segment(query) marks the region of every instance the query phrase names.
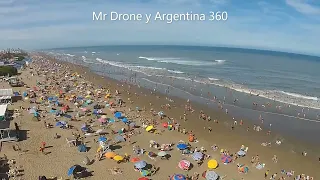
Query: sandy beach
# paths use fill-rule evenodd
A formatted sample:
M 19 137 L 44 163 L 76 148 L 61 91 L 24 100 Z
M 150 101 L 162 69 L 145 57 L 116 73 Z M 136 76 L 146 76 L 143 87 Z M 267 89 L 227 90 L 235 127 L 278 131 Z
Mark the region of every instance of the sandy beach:
M 51 59 L 46 56 L 34 55 L 32 64 L 22 70 L 19 76 L 27 87 L 13 88 L 15 92 L 26 93 L 22 101 L 15 102 L 8 106 L 10 110 L 19 109 L 19 114 L 10 122 L 13 129 L 16 122 L 23 133 L 27 133 L 25 138 L 21 132 L 21 142 L 3 142 L 1 149 L 1 157 L 6 156 L 9 160 L 14 159 L 15 163 L 14 167 L 23 170 L 16 179 L 32 180 L 44 175 L 49 179 L 69 179 L 67 172 L 72 166 L 79 165 L 86 168 L 92 175 L 86 178 L 97 180 L 135 180 L 141 178 L 143 173 L 150 173 L 149 179 L 156 180 L 174 179 L 174 174 L 182 174 L 193 179 L 198 175 L 200 180 L 204 171 L 214 171 L 224 180 L 256 180 L 265 179 L 265 173 L 268 172 L 266 178 L 270 179 L 273 174 L 278 173 L 273 179 L 295 179 L 299 174 L 301 180 L 320 179 L 320 172 L 316 170 L 320 164 L 319 148 L 299 142 L 292 143 L 288 141 L 275 143 L 278 139 L 273 135 L 264 130 L 258 132 L 253 130 L 253 125 L 244 119 L 233 119 L 232 112 L 226 113 L 222 111 L 214 110 L 202 105 L 173 97 L 168 97 L 137 86 L 131 85 L 94 74 L 84 67 Z M 118 162 L 105 156 L 111 152 L 128 158 L 128 162 Z M 177 166 L 181 160 L 186 160 L 192 164 L 187 170 L 183 170 Z M 136 170 L 134 161 L 143 160 L 150 166 Z M 217 160 L 218 167 L 209 169 L 208 160 Z M 162 148 L 170 156 L 168 159 L 159 157 Z M 178 150 L 177 144 L 186 144 L 188 151 Z M 78 144 L 87 146 L 87 152 L 79 152 Z M 195 151 L 203 156 L 202 160 L 195 161 Z M 120 118 L 116 118 L 114 112 L 119 112 L 129 123 Z M 61 114 L 51 113 L 52 109 L 63 110 Z M 102 146 L 108 147 L 105 152 L 97 151 Z M 53 102 L 48 99 L 55 96 L 59 104 Z M 108 139 L 102 144 L 98 142 L 101 137 Z M 29 113 L 32 107 L 39 117 L 35 118 L 35 113 Z M 10 88 L 7 83 L 1 82 L 2 87 Z M 125 142 L 115 142 L 120 137 L 124 138 Z M 91 163 L 83 163 L 87 156 Z M 239 155 L 239 151 L 245 153 L 244 158 Z M 172 129 L 162 127 L 167 125 L 172 125 Z M 152 130 L 146 131 L 149 126 L 153 126 Z M 166 116 L 162 116 L 158 112 L 163 112 Z M 196 140 L 190 141 L 190 135 Z M 94 109 L 95 105 L 102 106 Z M 63 124 L 57 126 L 58 121 Z M 152 139 L 155 143 L 150 145 Z M 35 100 L 36 104 L 29 101 Z M 160 145 L 157 149 L 155 144 Z M 170 149 L 169 144 L 173 144 Z

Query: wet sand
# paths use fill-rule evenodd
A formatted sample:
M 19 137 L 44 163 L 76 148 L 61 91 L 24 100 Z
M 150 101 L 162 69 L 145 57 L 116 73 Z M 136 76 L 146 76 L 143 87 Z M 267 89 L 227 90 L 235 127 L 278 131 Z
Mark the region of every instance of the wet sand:
M 195 147 L 205 146 L 211 156 L 219 161 L 220 157 L 219 153 L 211 150 L 209 147 L 215 144 L 224 149 L 228 149 L 231 153 L 238 151 L 241 145 L 249 146 L 249 150 L 247 156 L 238 160 L 234 163 L 226 165 L 221 164 L 219 168 L 214 171 L 221 175 L 227 175 L 227 179 L 246 179 L 251 180 L 263 179 L 265 170 L 270 169 L 269 175 L 276 173 L 280 176 L 280 170 L 284 169 L 288 171 L 293 170 L 298 174 L 303 173 L 312 176 L 316 179 L 320 177 L 320 173 L 314 167 L 319 165 L 318 157 L 308 155 L 305 157 L 301 155 L 301 151 L 292 152 L 292 144 L 287 144 L 285 140 L 282 145 L 278 146 L 274 144 L 275 138 L 273 135 L 267 136 L 265 131 L 259 132 L 253 132 L 252 128 L 252 124 L 244 119 L 244 124 L 241 128 L 238 124 L 232 131 L 230 126 L 233 123 L 232 116 L 205 106 L 191 102 L 193 108 L 196 112 L 187 114 L 187 121 L 180 120 L 179 117 L 183 115 L 185 100 L 173 97 L 174 103 L 168 101 L 165 96 L 161 94 L 153 93 L 149 90 L 133 86 L 129 89 L 127 85 L 117 81 L 91 73 L 87 68 L 63 62 L 59 62 L 70 66 L 70 72 L 77 72 L 85 77 L 87 81 L 91 82 L 97 85 L 105 86 L 113 92 L 117 89 L 122 92 L 121 97 L 126 101 L 129 97 L 133 104 L 127 103 L 125 109 L 139 107 L 145 107 L 146 111 L 140 112 L 147 117 L 152 118 L 149 112 L 150 107 L 157 111 L 163 110 L 169 118 L 173 118 L 181 124 L 182 128 L 186 128 L 188 131 L 192 130 L 199 142 L 191 144 Z M 12 152 L 11 143 L 4 143 L 1 153 L 1 155 L 5 154 L 10 158 L 15 158 L 18 164 L 23 165 L 25 172 L 23 179 L 34 179 L 41 175 L 62 177 L 66 177 L 67 169 L 74 164 L 80 164 L 84 155 L 77 152 L 75 148 L 70 148 L 66 145 L 65 138 L 70 136 L 70 132 L 62 130 L 58 128 L 47 129 L 43 127 L 43 122 L 36 122 L 29 120 L 33 117 L 25 112 L 23 117 L 15 119 L 24 130 L 28 130 L 28 139 L 18 143 L 21 148 L 29 151 L 21 154 L 16 152 Z M 94 175 L 91 179 L 120 179 L 134 180 L 140 177 L 138 172 L 134 172 L 132 163 L 122 164 L 118 165 L 111 160 L 106 159 L 88 166 L 89 169 L 94 171 Z M 131 141 L 135 141 L 143 148 L 149 149 L 149 140 L 154 140 L 160 143 L 168 143 L 173 142 L 177 143 L 181 139 L 187 142 L 188 136 L 175 131 L 165 132 L 160 135 L 150 134 L 142 130 L 144 135 L 134 136 Z M 155 180 L 165 179 L 174 173 L 186 173 L 177 168 L 178 161 L 183 158 L 178 151 L 174 150 L 170 152 L 172 159 L 165 161 L 158 160 L 154 162 L 145 157 L 146 161 L 154 164 L 161 169 L 160 172 L 150 178 Z M 258 170 L 252 167 L 250 163 L 251 156 L 260 155 L 260 162 L 267 164 L 263 170 Z M 36 83 L 35 78 L 30 76 L 30 71 L 23 71 L 21 76 L 26 83 L 31 87 Z M 52 147 L 47 149 L 52 153 L 45 155 L 38 152 L 38 146 L 42 141 L 46 141 Z M 106 169 L 115 166 L 123 168 L 124 174 L 120 176 L 112 176 Z M 248 174 L 238 174 L 236 163 L 242 163 L 247 165 L 251 168 Z M 92 150 L 85 154 L 92 159 L 98 145 L 88 138 L 88 143 Z M 200 120 L 198 117 L 200 110 L 210 115 L 212 120 L 211 122 Z M 123 154 L 127 153 L 131 154 L 131 150 L 132 146 L 124 143 L 122 148 L 116 151 Z M 194 167 L 188 174 L 195 172 L 201 173 L 207 169 L 206 162 L 200 167 Z M 173 109 L 167 110 L 161 109 L 161 105 L 169 103 Z M 27 106 L 31 106 L 24 102 L 19 102 L 14 104 L 12 108 L 16 108 L 20 105 Z M 271 142 L 273 143 L 271 147 L 264 147 L 260 145 L 263 142 Z M 299 150 L 306 146 L 296 142 L 294 148 Z M 272 163 L 272 156 L 276 154 L 279 159 L 278 163 Z M 55 133 L 61 135 L 62 139 L 52 139 Z M 212 132 L 210 133 L 203 127 L 212 127 Z M 213 119 L 219 119 L 219 124 L 212 123 Z M 125 94 L 126 90 L 132 92 L 131 95 Z M 248 125 L 250 130 L 246 131 Z M 81 123 L 74 126 L 80 126 Z M 151 101 L 152 107 L 149 106 Z

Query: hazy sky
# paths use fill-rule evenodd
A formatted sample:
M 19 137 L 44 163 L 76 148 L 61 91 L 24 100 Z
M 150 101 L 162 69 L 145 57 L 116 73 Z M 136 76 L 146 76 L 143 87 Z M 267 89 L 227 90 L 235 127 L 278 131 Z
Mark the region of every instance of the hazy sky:
M 0 48 L 13 47 L 18 47 L 32 49 L 79 46 L 123 44 L 169 44 L 227 46 L 277 50 L 320 55 L 320 1 L 316 0 L 214 0 L 91 0 L 0 0 Z M 184 13 L 189 12 L 205 14 L 209 20 L 209 11 L 226 11 L 228 15 L 228 21 L 181 21 L 168 24 L 164 21 L 152 21 L 146 24 L 144 20 L 140 21 L 110 21 L 109 17 L 104 21 L 92 21 L 92 11 L 107 13 L 114 11 L 120 13 L 150 14 L 154 17 L 158 11 L 162 13 Z

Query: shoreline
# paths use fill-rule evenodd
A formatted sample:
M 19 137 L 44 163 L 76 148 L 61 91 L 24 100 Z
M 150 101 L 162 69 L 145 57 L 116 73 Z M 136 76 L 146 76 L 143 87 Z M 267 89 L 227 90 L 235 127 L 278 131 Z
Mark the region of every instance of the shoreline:
M 308 108 L 316 110 L 320 110 L 319 97 L 314 96 L 310 95 L 305 95 L 300 93 L 286 92 L 281 90 L 271 89 L 267 89 L 263 90 L 255 88 L 248 88 L 244 85 L 238 84 L 239 83 L 222 82 L 218 80 L 209 80 L 213 78 L 207 77 L 209 78 L 200 78 L 200 80 L 195 80 L 193 81 L 201 84 L 207 83 L 207 84 L 225 88 L 238 92 L 244 93 L 248 95 L 253 94 L 251 95 L 255 96 L 259 95 L 261 98 L 265 98 L 267 102 L 268 101 L 278 101 L 276 102 L 294 106 L 298 108 Z M 96 61 L 113 66 L 117 68 L 124 68 L 130 71 L 131 70 L 148 76 L 148 74 L 142 71 L 132 67 L 130 65 L 120 64 L 114 61 L 104 60 L 100 58 L 96 58 Z M 79 57 L 75 55 L 71 56 L 67 55 L 69 54 L 64 54 L 64 55 L 81 60 L 86 63 L 93 63 L 95 62 L 90 62 L 83 58 L 85 56 Z M 193 80 L 189 76 L 183 77 L 173 77 L 174 78 L 183 78 L 184 80 L 192 82 Z M 317 105 L 309 105 L 306 103 L 314 103 Z M 173 70 L 166 69 L 170 72 Z M 303 102 L 307 100 L 311 102 Z M 183 74 L 181 73 L 173 73 L 176 74 Z M 144 67 L 147 68 L 153 68 L 151 67 Z M 292 98 L 289 101 L 288 98 Z M 299 100 L 299 103 L 295 102 Z M 143 67 L 145 66 L 140 66 Z M 171 76 L 166 76 L 169 77 Z
M 271 140 L 273 141 L 277 138 L 274 135 L 268 136 L 263 132 L 252 132 L 252 123 L 248 120 L 243 120 L 246 124 L 245 127 L 238 127 L 233 131 L 226 127 L 220 127 L 226 125 L 219 123 L 218 127 L 211 122 L 204 121 L 196 122 L 195 123 L 197 115 L 192 115 L 195 120 L 189 120 L 186 122 L 181 122 L 181 125 L 191 129 L 191 127 L 196 134 L 202 134 L 197 136 L 198 138 L 205 141 L 210 142 L 213 138 L 207 137 L 209 132 L 204 132 L 203 127 L 205 126 L 210 127 L 219 134 L 223 134 L 216 138 L 215 137 L 215 142 L 219 142 L 220 146 L 228 147 L 228 149 L 235 149 L 234 146 L 239 147 L 242 143 L 249 144 L 251 149 L 251 145 L 254 152 L 263 152 L 268 156 L 273 157 L 274 152 L 265 152 L 269 150 L 280 154 L 279 157 L 286 157 L 289 152 L 289 156 L 297 156 L 298 161 L 306 161 L 305 168 L 311 170 L 312 168 L 312 162 L 319 163 L 317 158 L 320 157 L 319 150 L 320 147 L 303 143 L 289 138 L 280 146 L 273 145 L 271 150 L 270 148 L 261 146 L 260 143 L 267 142 Z M 122 82 L 107 77 L 103 77 L 93 72 L 87 67 L 86 67 L 68 62 L 56 60 L 60 63 L 66 63 L 72 66 L 81 67 L 82 72 L 89 71 L 91 72 L 85 74 L 89 76 L 88 78 L 92 82 L 97 79 L 97 82 L 106 81 L 111 82 L 108 84 L 121 84 L 125 86 L 117 86 L 118 88 L 125 89 L 126 84 Z M 194 103 L 196 111 L 199 112 L 200 109 L 204 111 L 204 112 L 213 111 L 212 116 L 210 117 L 215 117 L 219 119 L 219 121 L 225 122 L 229 122 L 229 128 L 232 117 L 233 116 L 227 115 L 224 113 L 211 108 L 199 103 Z M 163 99 L 166 95 L 159 93 L 153 93 L 146 98 L 142 100 L 135 100 L 135 104 L 145 104 L 148 99 L 149 101 L 152 96 L 154 101 L 161 101 L 158 99 L 154 98 L 155 94 Z M 135 86 L 136 85 L 130 85 L 131 87 L 130 91 L 132 90 L 135 92 L 142 92 L 145 94 L 150 94 L 151 90 Z M 177 97 L 173 97 L 169 95 L 170 99 L 174 100 L 175 104 L 184 104 L 185 100 Z M 299 155 L 305 148 L 302 147 L 310 148 L 310 156 L 306 157 Z M 241 139 L 236 143 L 231 146 L 218 140 L 220 138 L 225 140 L 222 141 L 227 141 L 234 142 L 234 139 Z M 295 163 L 287 162 L 285 166 L 290 166 Z M 246 131 L 246 125 L 251 127 L 249 132 Z M 183 113 L 183 110 L 179 110 L 181 111 L 173 114 Z M 169 101 L 164 100 L 160 102 L 166 103 Z M 171 118 L 177 115 L 170 115 Z M 320 177 L 320 173 L 319 176 L 315 174 L 315 177 Z M 286 142 L 291 142 L 287 145 Z M 318 174 L 319 172 L 313 172 Z M 143 96 L 139 98 L 144 98 Z M 264 149 L 267 148 L 268 150 Z M 213 144 L 215 143 L 211 142 Z

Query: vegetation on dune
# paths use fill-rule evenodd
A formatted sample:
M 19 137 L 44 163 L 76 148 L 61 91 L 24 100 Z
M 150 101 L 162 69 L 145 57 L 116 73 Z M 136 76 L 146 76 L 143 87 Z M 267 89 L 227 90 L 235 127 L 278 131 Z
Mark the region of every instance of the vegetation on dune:
M 18 72 L 17 68 L 10 66 L 0 66 L 0 76 L 7 76 L 9 73 L 9 76 L 17 75 L 18 73 Z

